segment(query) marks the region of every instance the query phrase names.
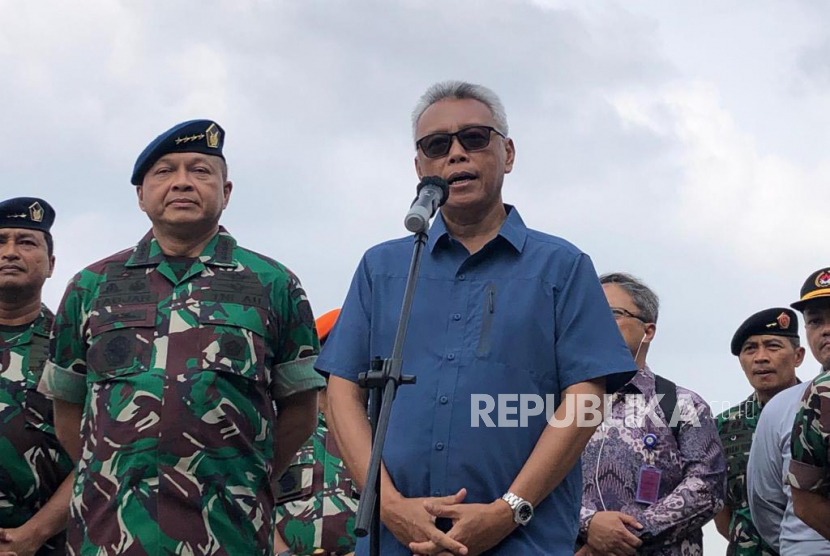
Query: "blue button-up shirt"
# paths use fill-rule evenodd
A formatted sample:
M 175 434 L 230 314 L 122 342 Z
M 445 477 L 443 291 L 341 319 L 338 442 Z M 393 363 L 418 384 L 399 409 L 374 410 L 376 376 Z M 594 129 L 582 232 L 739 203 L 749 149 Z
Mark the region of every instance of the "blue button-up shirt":
M 393 408 L 383 458 L 397 489 L 406 497 L 446 496 L 466 487 L 468 503 L 488 503 L 503 496 L 526 462 L 546 425 L 545 410 L 524 420 L 517 412 L 519 395 L 557 396 L 570 385 L 618 373 L 619 385 L 627 381 L 636 365 L 621 337 L 589 257 L 564 240 L 528 229 L 515 209 L 507 205 L 508 215 L 497 237 L 474 255 L 449 235 L 440 213 L 432 226 L 423 259 L 403 355 L 403 373 L 417 376 L 417 384 L 401 387 Z M 373 357 L 390 357 L 414 242 L 412 236 L 380 244 L 366 252 L 357 270 L 339 318 L 317 363 L 317 368 L 354 382 Z M 488 554 L 529 556 L 573 553 L 581 496 L 581 471 L 577 463 L 556 489 L 536 507 L 536 515 L 528 526 L 520 528 Z M 501 416 L 511 427 L 489 427 L 472 409 L 475 394 L 491 396 L 496 405 L 489 417 L 498 426 L 500 405 L 512 411 Z M 384 556 L 411 555 L 384 527 L 380 546 Z M 368 554 L 367 542 L 360 542 L 356 554 Z

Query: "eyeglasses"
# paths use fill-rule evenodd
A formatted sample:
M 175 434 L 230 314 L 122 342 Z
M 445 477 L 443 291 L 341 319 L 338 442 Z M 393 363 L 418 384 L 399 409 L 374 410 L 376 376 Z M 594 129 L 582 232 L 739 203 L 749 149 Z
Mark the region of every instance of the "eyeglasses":
M 416 146 L 420 148 L 424 155 L 429 158 L 439 158 L 447 155 L 451 148 L 453 137 L 456 137 L 463 148 L 468 152 L 483 150 L 489 145 L 492 131 L 503 138 L 506 136 L 493 127 L 487 126 L 472 126 L 460 130 L 454 133 L 441 132 L 428 135 L 423 137 L 416 142 Z
M 619 320 L 625 317 L 633 318 L 639 320 L 644 323 L 649 323 L 644 317 L 632 313 L 624 308 L 612 307 L 611 311 L 615 319 Z

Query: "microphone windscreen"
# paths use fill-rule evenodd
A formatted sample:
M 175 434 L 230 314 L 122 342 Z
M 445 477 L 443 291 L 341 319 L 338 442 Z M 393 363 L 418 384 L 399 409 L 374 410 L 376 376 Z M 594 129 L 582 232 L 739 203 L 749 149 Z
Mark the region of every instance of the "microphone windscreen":
M 438 176 L 427 176 L 422 179 L 417 188 L 418 194 L 424 186 L 431 185 L 438 187 L 442 192 L 441 201 L 440 199 L 439 207 L 443 205 L 448 199 L 450 194 L 450 190 L 448 182 L 444 179 Z

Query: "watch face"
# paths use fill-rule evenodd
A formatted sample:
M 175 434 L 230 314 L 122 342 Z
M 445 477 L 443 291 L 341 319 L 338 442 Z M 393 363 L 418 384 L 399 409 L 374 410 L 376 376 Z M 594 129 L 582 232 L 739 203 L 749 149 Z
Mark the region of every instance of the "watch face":
M 518 516 L 520 523 L 524 524 L 530 521 L 533 516 L 533 511 L 532 506 L 526 502 L 518 506 L 517 510 Z

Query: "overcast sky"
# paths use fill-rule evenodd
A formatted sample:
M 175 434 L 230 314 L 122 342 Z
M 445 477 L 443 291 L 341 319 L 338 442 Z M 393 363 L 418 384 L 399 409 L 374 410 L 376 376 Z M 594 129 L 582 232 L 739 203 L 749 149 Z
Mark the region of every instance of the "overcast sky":
M 128 181 L 135 158 L 151 139 L 177 122 L 193 118 L 215 118 L 227 131 L 225 150 L 235 188 L 223 222 L 242 244 L 278 259 L 300 275 L 317 314 L 340 305 L 359 257 L 372 244 L 406 234 L 401 221 L 416 188 L 409 115 L 421 92 L 435 81 L 453 78 L 486 84 L 500 94 L 518 153 L 514 172 L 505 179 L 504 198 L 517 207 L 528 226 L 568 239 L 591 255 L 599 272 L 625 270 L 644 278 L 662 297 L 659 331 L 649 358 L 652 369 L 700 393 L 718 410 L 746 398 L 751 391 L 728 345 L 735 328 L 752 312 L 794 301 L 807 274 L 830 262 L 824 222 L 830 176 L 830 3 L 821 1 L 573 2 L 553 1 L 235 1 L 120 2 L 112 0 L 64 2 L 0 0 L 0 162 L 3 196 L 44 196 L 58 210 L 54 230 L 59 265 L 44 294 L 54 309 L 69 278 L 83 266 L 137 242 L 149 227 Z M 817 362 L 809 355 L 799 373 L 804 380 L 818 372 Z M 721 554 L 724 545 L 709 526 L 706 545 Z

